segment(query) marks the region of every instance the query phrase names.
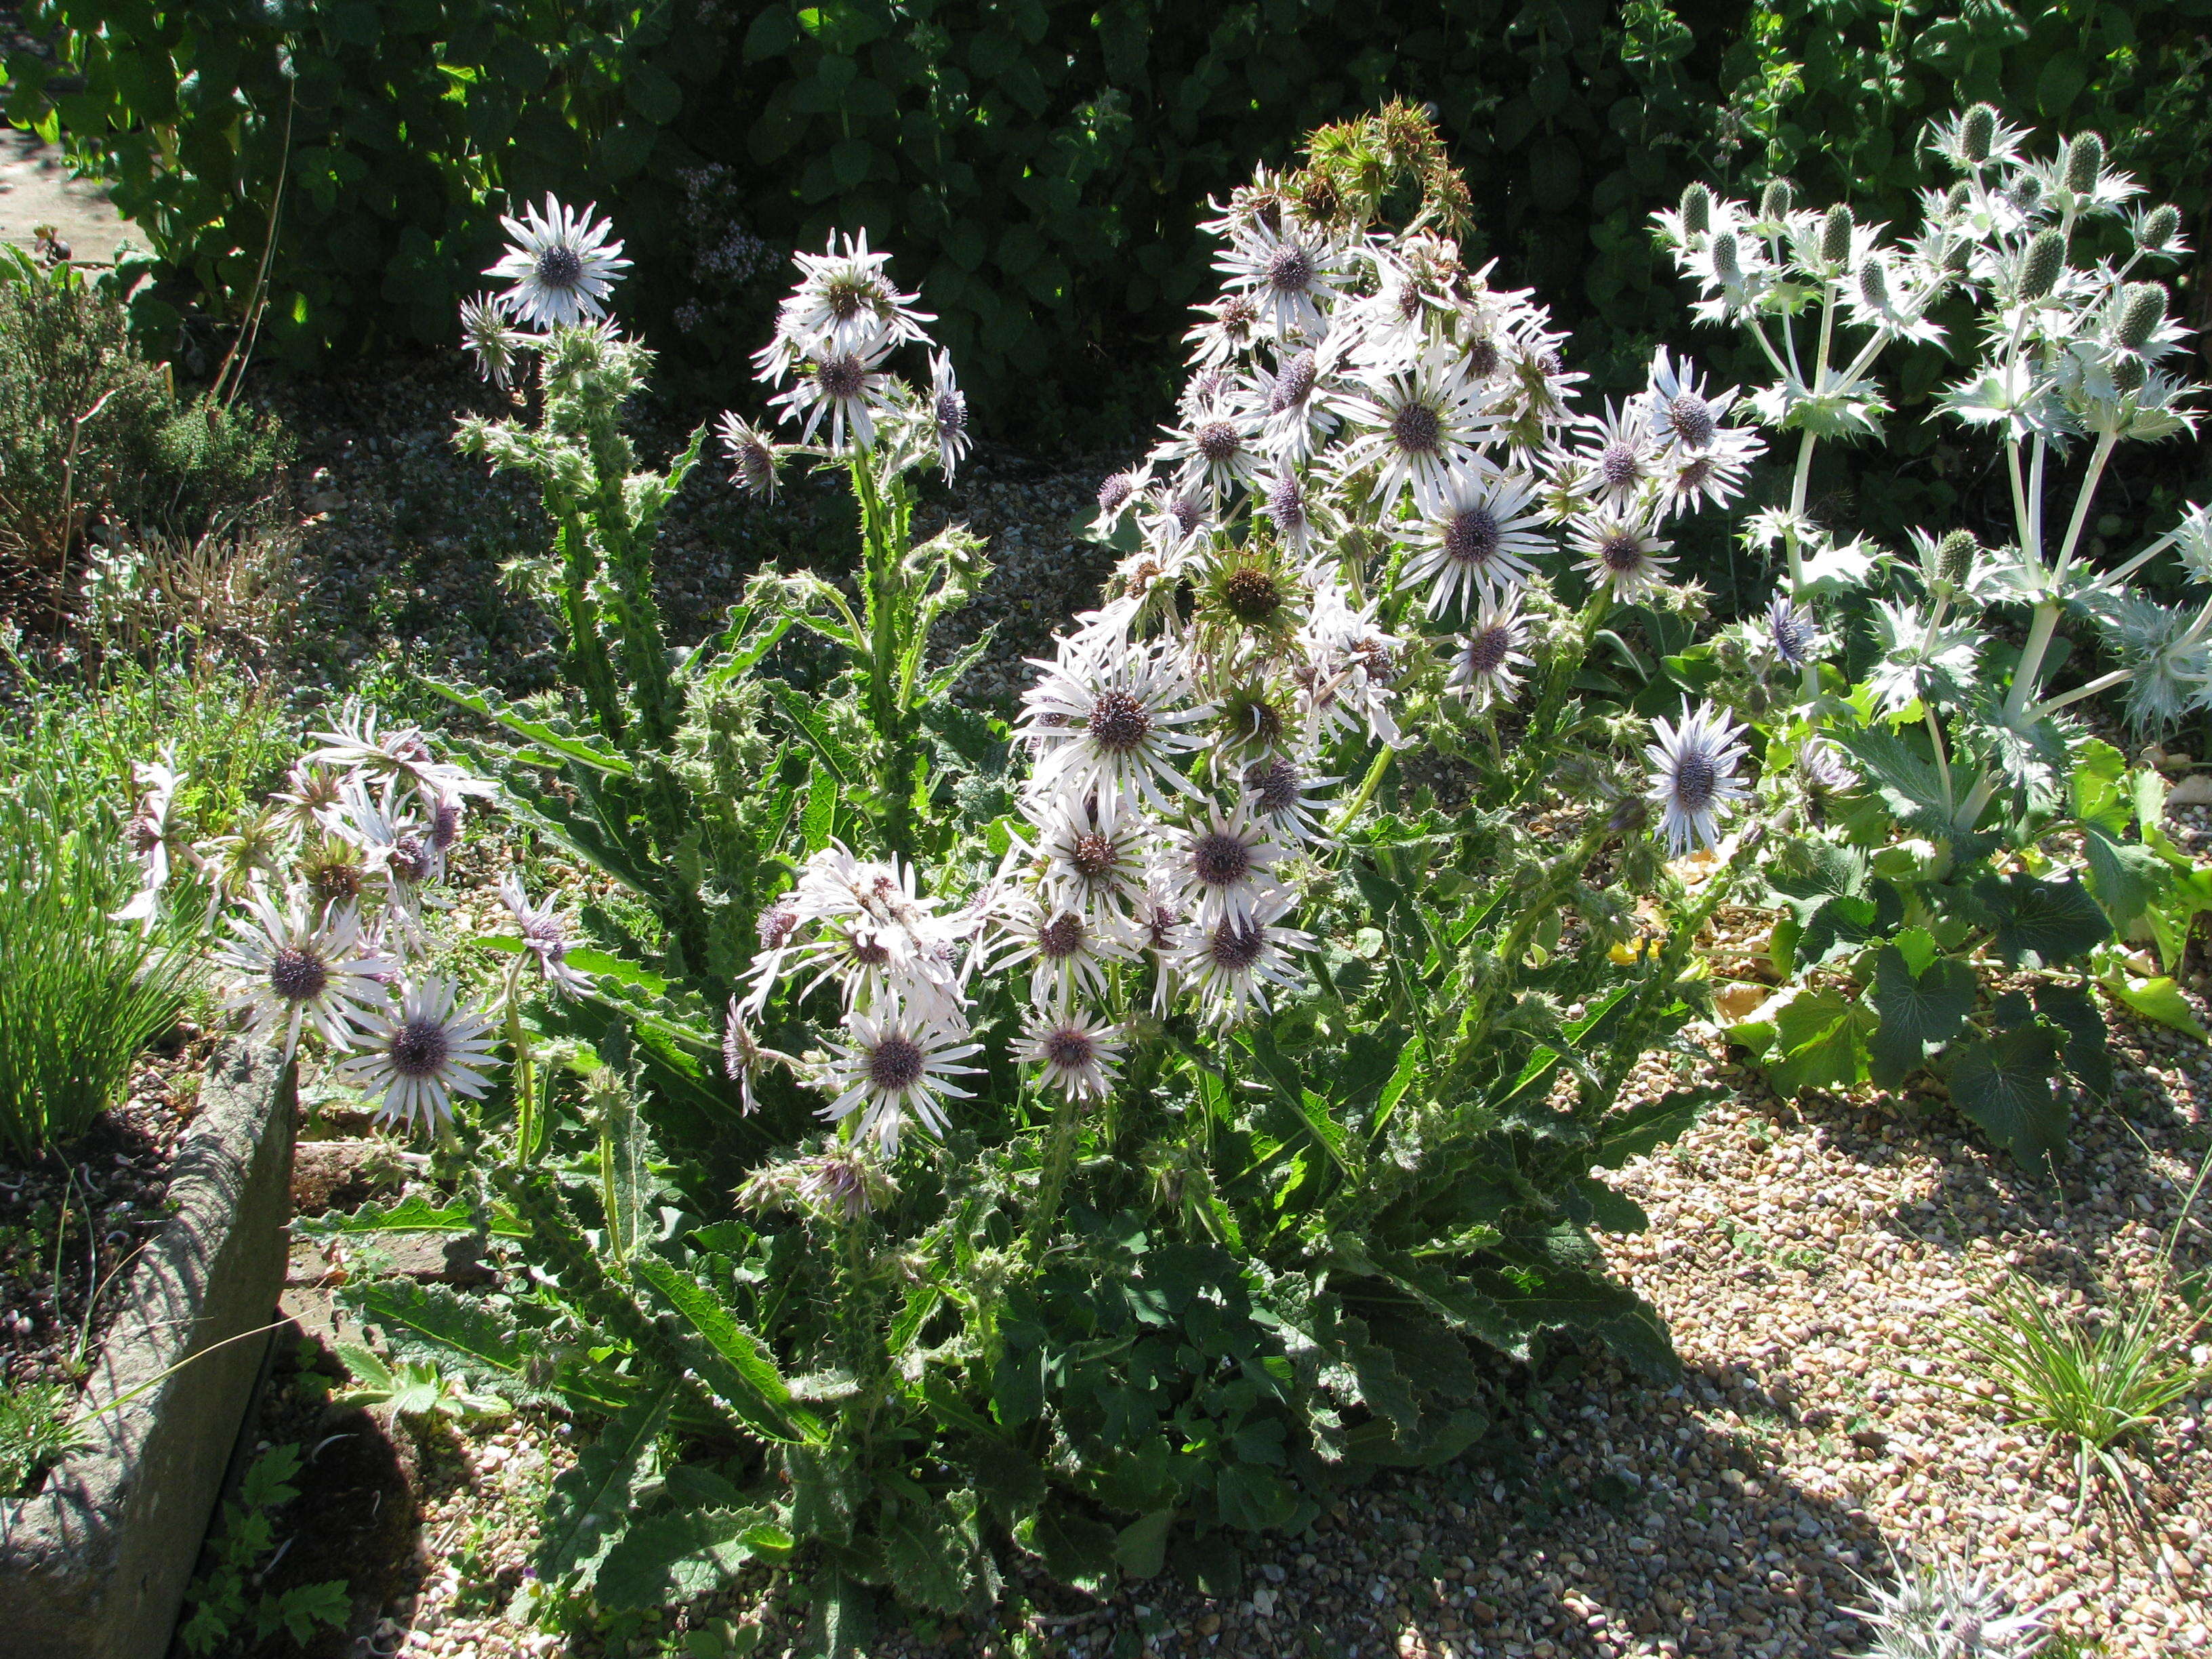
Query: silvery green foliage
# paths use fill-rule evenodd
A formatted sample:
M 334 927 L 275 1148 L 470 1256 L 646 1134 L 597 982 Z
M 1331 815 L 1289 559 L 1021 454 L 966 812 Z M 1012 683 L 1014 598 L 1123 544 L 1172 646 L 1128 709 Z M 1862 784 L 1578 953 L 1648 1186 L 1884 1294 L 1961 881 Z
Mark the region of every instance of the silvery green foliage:
M 2027 1659 L 2044 1648 L 2051 1634 L 2041 1612 L 2025 1608 L 1983 1568 L 1969 1571 L 1954 1564 L 1898 1565 L 1893 1585 L 1863 1578 L 1872 1605 L 1853 1611 L 1875 1632 L 1867 1659 Z
M 2063 1146 L 2064 1109 L 2051 1081 L 2062 1071 L 2092 1094 L 2108 1086 L 2101 1018 L 2075 974 L 2087 968 L 2117 995 L 2159 1017 L 2193 1024 L 2169 984 L 2118 952 L 2118 942 L 2155 943 L 2171 971 L 2205 885 L 2158 823 L 2163 786 L 2087 735 L 2069 708 L 2084 697 L 2124 686 L 2130 716 L 2148 728 L 2212 703 L 2212 598 L 2171 607 L 2130 586 L 2134 573 L 2171 551 L 2191 582 L 2212 586 L 2212 519 L 2201 506 L 2131 556 L 2106 562 L 2084 544 L 2100 483 L 2117 446 L 2190 433 L 2198 390 L 2179 370 L 2185 335 L 2154 274 L 2186 252 L 2173 209 L 2149 207 L 2090 133 L 2038 156 L 2025 133 L 1980 106 L 1930 129 L 1929 149 L 1957 179 L 1924 192 L 1916 228 L 1857 223 L 1847 205 L 1798 204 L 1780 181 L 1748 204 L 1697 185 L 1658 220 L 1660 238 L 1698 291 L 1698 318 L 1745 331 L 1774 374 L 1745 401 L 1796 452 L 1788 500 L 1750 515 L 1743 538 L 1783 569 L 1765 622 L 1731 630 L 1736 675 L 1723 694 L 1760 725 L 1771 759 L 1761 798 L 1790 835 L 1776 862 L 1777 962 L 1796 978 L 1735 1030 L 1783 1090 L 1868 1081 L 1894 1088 L 1925 1066 L 1944 1076 L 1959 1106 L 2022 1158 L 2040 1163 Z M 1914 531 L 1906 549 L 1881 548 L 1808 511 L 1813 458 L 1821 441 L 1881 442 L 1891 404 L 1881 360 L 1893 342 L 1946 345 L 1962 366 L 1939 409 L 1998 452 L 2012 496 L 2011 537 L 1990 548 L 1947 526 Z M 2100 637 L 2114 665 L 2061 690 L 2045 684 L 2063 630 Z M 2063 971 L 2072 981 L 1983 1004 L 1972 964 L 1993 957 L 2005 968 Z

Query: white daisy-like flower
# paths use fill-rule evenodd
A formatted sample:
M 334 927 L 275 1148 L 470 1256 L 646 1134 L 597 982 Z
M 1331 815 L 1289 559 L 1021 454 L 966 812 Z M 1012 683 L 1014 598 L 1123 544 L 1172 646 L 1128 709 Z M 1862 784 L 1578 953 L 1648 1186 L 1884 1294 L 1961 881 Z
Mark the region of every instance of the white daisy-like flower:
M 1206 319 L 1188 331 L 1183 337 L 1192 345 L 1191 365 L 1195 368 L 1218 368 L 1243 358 L 1250 349 L 1262 323 L 1261 307 L 1256 297 L 1247 292 L 1233 291 L 1200 308 Z
M 1402 665 L 1407 641 L 1382 629 L 1376 618 L 1379 597 L 1355 611 L 1333 586 L 1318 588 L 1309 618 L 1297 634 L 1302 659 L 1291 671 L 1300 690 L 1305 740 L 1309 746 L 1337 733 L 1364 727 L 1376 740 L 1395 747 L 1401 736 L 1393 706 L 1395 684 Z
M 1778 593 L 1771 599 L 1766 615 L 1768 647 L 1776 659 L 1792 667 L 1802 667 L 1814 654 L 1820 641 L 1818 622 L 1811 613 L 1795 605 L 1786 593 Z
M 1465 636 L 1454 646 L 1448 686 L 1466 693 L 1477 710 L 1488 708 L 1493 702 L 1510 701 L 1520 682 L 1515 669 L 1533 667 L 1533 661 L 1521 647 L 1527 642 L 1527 621 L 1520 613 L 1520 595 L 1515 593 L 1482 606 Z
M 737 996 L 732 995 L 726 1006 L 722 1051 L 725 1076 L 739 1085 L 742 1114 L 750 1115 L 758 1107 L 754 1085 L 755 1076 L 771 1062 L 791 1067 L 797 1064 L 793 1056 L 763 1046 L 753 1031 L 748 1012 Z
M 289 824 L 304 836 L 315 836 L 328 830 L 340 806 L 346 772 L 322 763 L 305 760 L 295 763 L 288 771 L 287 787 L 272 795 Z
M 965 458 L 970 446 L 967 399 L 957 383 L 949 353 L 935 351 L 931 357 L 932 383 L 928 405 L 932 428 L 935 434 L 941 471 L 946 480 L 952 479 L 957 465 Z
M 802 426 L 802 441 L 811 443 L 826 415 L 830 424 L 827 447 L 840 453 L 850 447 L 871 447 L 875 442 L 877 416 L 890 411 L 889 380 L 880 368 L 890 347 L 880 341 L 852 351 L 826 345 L 804 357 L 789 389 L 769 399 L 770 406 L 782 409 L 782 419 Z
M 1653 591 L 1666 577 L 1673 562 L 1664 555 L 1672 544 L 1657 538 L 1650 527 L 1638 520 L 1601 514 L 1579 526 L 1574 534 L 1575 547 L 1585 556 L 1578 568 L 1596 585 L 1607 586 L 1620 603 L 1635 603 Z
M 1103 1000 L 1107 991 L 1106 969 L 1112 963 L 1130 959 L 1133 946 L 1126 924 L 1110 911 L 1091 916 L 1060 902 L 1056 895 L 1021 893 L 1000 901 L 999 946 L 992 959 L 994 969 L 1027 963 L 1030 968 L 1030 1000 L 1037 1007 L 1066 1008 L 1079 994 Z
M 1272 872 L 1284 853 L 1242 801 L 1225 812 L 1218 803 L 1209 803 L 1206 818 L 1173 834 L 1168 863 L 1181 884 L 1185 908 L 1200 927 L 1209 927 L 1224 916 L 1243 921 L 1273 902 Z
M 1310 951 L 1315 944 L 1311 934 L 1279 923 L 1291 901 L 1283 895 L 1272 905 L 1242 921 L 1225 917 L 1209 927 L 1188 929 L 1175 964 L 1177 974 L 1199 996 L 1202 1015 L 1210 1023 L 1226 1025 L 1240 1022 L 1253 1012 L 1269 1012 L 1269 990 L 1295 990 L 1304 982 L 1291 953 Z
M 846 1017 L 847 1042 L 832 1045 L 832 1057 L 816 1081 L 836 1096 L 819 1115 L 840 1124 L 858 1113 L 857 1135 L 873 1140 L 885 1157 L 895 1156 L 903 1133 L 909 1126 L 940 1139 L 948 1123 L 942 1106 L 945 1097 L 969 1099 L 972 1093 L 949 1080 L 954 1076 L 975 1074 L 979 1068 L 957 1063 L 981 1051 L 981 1045 L 966 1039 L 966 1031 L 916 1018 L 893 1003 L 876 1015 L 855 1011 Z
M 547 331 L 557 325 L 572 325 L 605 315 L 605 299 L 630 262 L 620 257 L 623 243 L 608 241 L 611 223 L 592 219 L 595 204 L 573 213 L 548 192 L 543 211 L 526 207 L 522 218 L 502 216 L 501 224 L 514 240 L 502 258 L 483 274 L 514 283 L 497 301 L 504 310 L 526 325 Z
M 717 422 L 716 434 L 731 465 L 730 480 L 749 495 L 772 500 L 778 490 L 780 469 L 786 453 L 765 430 L 731 412 L 725 412 Z
M 1255 365 L 1249 389 L 1249 403 L 1261 416 L 1261 445 L 1280 467 L 1305 463 L 1325 444 L 1340 422 L 1329 398 L 1322 394 L 1318 353 L 1309 346 L 1286 354 L 1273 371 Z
M 1679 857 L 1694 845 L 1711 846 L 1718 840 L 1717 818 L 1723 811 L 1745 797 L 1747 786 L 1734 774 L 1747 751 L 1741 739 L 1743 731 L 1707 702 L 1687 713 L 1678 726 L 1658 716 L 1651 721 L 1655 741 L 1644 750 L 1652 768 L 1647 799 L 1662 809 L 1662 828 L 1672 852 Z
M 531 904 L 519 872 L 510 869 L 501 878 L 497 890 L 500 899 L 514 918 L 526 951 L 535 960 L 544 982 L 562 997 L 574 997 L 591 991 L 595 982 L 592 976 L 567 962 L 569 941 L 567 926 L 551 904 Z
M 1253 763 L 1243 773 L 1244 805 L 1255 821 L 1273 835 L 1290 842 L 1319 845 L 1326 841 L 1323 826 L 1327 801 L 1319 793 L 1342 781 L 1336 777 L 1317 775 L 1310 765 L 1290 755 L 1274 755 Z
M 1540 532 L 1547 518 L 1538 504 L 1535 480 L 1522 474 L 1468 472 L 1455 477 L 1431 514 L 1401 527 L 1399 534 L 1420 550 L 1404 566 L 1404 580 L 1428 584 L 1427 614 L 1437 617 L 1456 602 L 1472 612 L 1479 600 L 1522 583 L 1531 569 L 1530 561 L 1551 550 L 1550 540 Z
M 1647 407 L 1643 398 L 1631 398 L 1625 403 L 1609 404 L 1603 414 L 1589 417 L 1583 422 L 1583 441 L 1569 457 L 1569 486 L 1577 495 L 1623 514 L 1631 510 L 1645 485 L 1659 476 L 1656 444 L 1647 420 Z
M 494 1063 L 495 1017 L 490 1008 L 459 1006 L 453 986 L 444 978 L 428 975 L 404 992 L 397 1013 L 387 1009 L 374 1015 L 361 1039 L 361 1051 L 341 1062 L 339 1073 L 343 1081 L 383 1097 L 379 1121 L 417 1123 L 428 1130 L 451 1118 L 453 1096 L 480 1098 L 489 1084 L 485 1073 Z
M 1194 702 L 1193 686 L 1182 667 L 1163 649 L 1127 645 L 1091 659 L 1032 663 L 1046 672 L 1024 696 L 1024 710 L 1015 731 L 1036 750 L 1031 790 L 1095 798 L 1099 822 L 1113 825 L 1127 812 L 1147 807 L 1164 811 L 1175 796 L 1194 792 L 1178 764 L 1202 739 L 1184 727 L 1211 717 L 1211 706 Z
M 1701 452 L 1710 449 L 1720 431 L 1720 421 L 1735 402 L 1736 391 L 1706 392 L 1703 379 L 1686 356 L 1675 362 L 1663 344 L 1656 349 L 1650 371 L 1644 402 L 1649 427 L 1656 440 L 1665 448 Z
M 389 799 L 379 800 L 362 778 L 355 777 L 342 786 L 340 804 L 333 821 L 334 830 L 362 848 L 372 868 L 381 872 L 397 893 L 408 894 L 439 876 L 441 862 L 423 821 L 398 811 Z
M 1166 567 L 1179 569 L 1182 560 L 1206 538 L 1213 526 L 1206 494 L 1200 484 L 1170 480 L 1159 481 L 1139 497 L 1137 509 L 1139 528 L 1147 545 Z
M 1152 483 L 1152 461 L 1148 459 L 1131 467 L 1112 474 L 1100 483 L 1097 492 L 1097 514 L 1092 528 L 1101 536 L 1110 535 L 1135 505 L 1143 500 Z
M 1421 510 L 1434 512 L 1447 496 L 1453 478 L 1479 466 L 1478 447 L 1497 436 L 1496 422 L 1486 408 L 1486 395 L 1458 360 L 1431 352 L 1411 369 L 1384 377 L 1363 397 L 1347 397 L 1340 405 L 1361 432 L 1342 448 L 1340 466 L 1347 476 L 1373 467 L 1372 498 L 1386 508 L 1409 489 Z
M 533 343 L 532 336 L 512 326 L 500 298 L 485 291 L 463 301 L 459 312 L 462 345 L 474 356 L 480 376 L 503 391 L 512 389 L 517 368 Z
M 798 343 L 797 356 L 832 355 L 861 356 L 902 343 L 927 343 L 929 337 L 923 325 L 935 317 L 914 308 L 919 295 L 901 293 L 886 276 L 889 252 L 869 250 L 865 228 L 839 248 L 837 233 L 831 231 L 823 254 L 793 252 L 793 262 L 803 274 L 779 314 L 778 332 Z
M 1711 447 L 1698 453 L 1679 449 L 1672 451 L 1661 462 L 1661 484 L 1656 507 L 1662 520 L 1675 514 L 1697 511 L 1703 506 L 1725 507 L 1740 495 L 1748 464 L 1764 451 L 1764 440 L 1743 428 L 1722 428 Z
M 1106 909 L 1125 915 L 1143 894 L 1152 840 L 1142 818 L 1125 817 L 1112 824 L 1101 824 L 1093 800 L 1054 794 L 1030 807 L 1041 833 L 1032 856 L 1038 866 L 1038 881 L 1055 906 L 1069 906 L 1091 915 Z
M 1072 1099 L 1103 1100 L 1114 1087 L 1126 1042 L 1119 1026 L 1097 1022 L 1087 1010 L 1072 1009 L 1060 1014 L 1033 1012 L 1024 1025 L 1024 1040 L 1016 1051 L 1021 1061 L 1038 1067 L 1039 1082 Z
M 1257 442 L 1259 425 L 1241 403 L 1231 395 L 1212 398 L 1191 412 L 1183 427 L 1165 428 L 1166 439 L 1153 453 L 1163 465 L 1175 468 L 1178 481 L 1186 489 L 1202 487 L 1217 509 L 1235 491 L 1255 484 L 1267 459 Z
M 248 1030 L 258 1037 L 270 1037 L 281 1027 L 283 1057 L 292 1058 L 302 1025 L 311 1025 L 330 1048 L 342 1051 L 353 1048 L 358 1027 L 388 1000 L 384 981 L 397 968 L 393 960 L 365 945 L 354 905 L 334 906 L 319 920 L 297 899 L 281 907 L 265 893 L 257 892 L 246 901 L 246 915 L 229 920 L 235 939 L 216 950 L 216 961 L 236 976 L 224 994 L 228 1006 L 249 1012 Z
M 122 834 L 130 854 L 141 868 L 141 890 L 109 918 L 119 921 L 138 921 L 150 933 L 156 919 L 160 895 L 171 873 L 173 842 L 176 850 L 189 852 L 171 818 L 173 799 L 181 778 L 173 764 L 174 754 L 166 750 L 161 761 L 134 763 L 132 769 L 138 793 Z
M 1180 951 L 1190 931 L 1190 919 L 1185 910 L 1177 883 L 1170 871 L 1156 870 L 1148 875 L 1145 890 L 1132 915 L 1129 936 L 1137 949 L 1152 957 L 1155 967 L 1152 1010 L 1155 1015 L 1164 1018 L 1180 982 L 1176 966 Z
M 1347 279 L 1345 252 L 1330 240 L 1294 222 L 1282 220 L 1275 228 L 1256 219 L 1241 227 L 1214 268 L 1227 276 L 1229 287 L 1252 294 L 1262 320 L 1279 340 L 1316 337 L 1326 331 L 1328 309 Z

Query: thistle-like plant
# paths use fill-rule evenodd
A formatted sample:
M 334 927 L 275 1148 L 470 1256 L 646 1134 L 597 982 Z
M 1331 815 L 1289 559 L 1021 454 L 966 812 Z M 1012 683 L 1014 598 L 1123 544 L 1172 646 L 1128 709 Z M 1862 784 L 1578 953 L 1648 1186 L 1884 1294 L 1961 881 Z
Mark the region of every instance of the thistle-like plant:
M 2129 586 L 2146 562 L 2172 550 L 2191 580 L 2212 581 L 2212 521 L 2201 507 L 2131 556 L 2103 563 L 2084 541 L 2100 485 L 2118 446 L 2189 432 L 2196 390 L 2174 368 L 2184 335 L 2153 272 L 2185 251 L 2174 209 L 2139 205 L 2136 183 L 2110 167 L 2096 134 L 2079 134 L 2045 158 L 1987 105 L 1931 128 L 1929 148 L 1959 179 L 1925 194 L 1921 224 L 1909 237 L 1856 222 L 1847 206 L 1800 205 L 1779 179 L 1747 203 L 1696 185 L 1659 221 L 1661 238 L 1699 292 L 1698 319 L 1743 330 L 1775 374 L 1745 404 L 1796 450 L 1788 501 L 1752 515 L 1746 541 L 1779 557 L 1783 580 L 1764 621 L 1745 624 L 1695 666 L 1758 726 L 1768 760 L 1761 805 L 1790 831 L 1777 847 L 1772 965 L 1790 982 L 1735 1031 L 1784 1090 L 1938 1073 L 1961 1109 L 2024 1161 L 2042 1164 L 2063 1148 L 2065 1114 L 2055 1077 L 2101 1096 L 2111 1075 L 2092 978 L 2142 1012 L 2195 1027 L 2170 981 L 2118 947 L 2130 938 L 2157 945 L 2169 974 L 2209 884 L 2159 826 L 2163 785 L 2087 732 L 2069 711 L 2087 696 L 2126 686 L 2130 718 L 2153 726 L 2212 702 L 2212 599 L 2173 610 Z M 1963 528 L 1916 530 L 1910 550 L 1881 549 L 1816 518 L 1808 507 L 1814 456 L 1821 443 L 1880 441 L 1892 398 L 1878 371 L 1896 343 L 1947 345 L 1964 366 L 1938 406 L 1998 448 L 2011 498 L 2010 539 L 1985 548 Z M 2102 636 L 2116 665 L 2063 690 L 2048 685 L 2066 624 Z M 2039 971 L 2035 987 L 1984 994 L 1984 974 Z

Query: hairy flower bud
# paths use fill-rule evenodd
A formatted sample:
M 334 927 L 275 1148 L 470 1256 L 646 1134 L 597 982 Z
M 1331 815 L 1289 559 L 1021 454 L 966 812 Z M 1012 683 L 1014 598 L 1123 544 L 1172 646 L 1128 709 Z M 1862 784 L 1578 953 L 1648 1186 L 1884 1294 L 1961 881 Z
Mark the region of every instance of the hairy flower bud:
M 1887 308 L 1889 300 L 1886 271 L 1879 260 L 1870 258 L 1863 264 L 1857 274 L 1859 290 L 1863 303 L 1871 309 L 1879 311 Z
M 1953 185 L 1946 194 L 1945 204 L 1947 212 L 1954 216 L 1965 212 L 1972 201 L 1972 190 L 1969 185 L 1962 181 Z
M 2161 247 L 2174 238 L 2180 228 L 2180 211 L 2172 204 L 2165 204 L 2155 209 L 2144 217 L 2139 231 L 2138 246 L 2146 249 Z
M 2013 203 L 2021 214 L 2032 214 L 2041 202 L 2043 191 L 2040 179 L 2034 173 L 2022 173 L 2014 183 L 2009 193 Z
M 2166 313 L 2166 295 L 2163 287 L 2153 282 L 2126 284 L 2120 295 L 2118 336 L 2119 345 L 2130 351 L 2141 351 L 2164 319 Z
M 1979 165 L 1988 160 L 1992 149 L 1998 121 L 1998 114 L 1995 108 L 1987 103 L 1978 103 L 1970 108 L 1962 119 L 1960 130 L 1960 149 L 1965 160 L 1970 164 Z
M 1724 281 L 1735 280 L 1740 274 L 1737 239 L 1733 232 L 1724 232 L 1712 239 L 1711 252 L 1715 276 Z
M 2141 358 L 2130 356 L 2120 360 L 2112 366 L 2112 377 L 2115 390 L 2124 395 L 2140 392 L 2148 380 L 2148 368 Z
M 2025 255 L 2020 289 L 2021 298 L 2032 301 L 2042 298 L 2051 293 L 2064 264 L 2067 238 L 2063 231 L 2054 227 L 2040 231 L 2031 241 Z
M 1685 188 L 1680 202 L 1680 215 L 1686 236 L 1705 235 L 1710 229 L 1713 199 L 1710 190 L 1703 183 L 1692 183 Z
M 2076 135 L 2065 145 L 2063 173 L 2065 188 L 2077 196 L 2093 193 L 2105 161 L 2105 146 L 2101 136 L 2093 131 Z
M 1764 222 L 1778 222 L 1786 217 L 1792 205 L 1793 191 L 1790 181 L 1784 179 L 1777 179 L 1768 183 L 1765 187 L 1760 198 L 1759 216 Z
M 1848 260 L 1850 253 L 1853 223 L 1850 210 L 1846 204 L 1838 204 L 1830 209 L 1822 223 L 1820 246 L 1820 256 L 1823 262 L 1832 266 L 1840 266 Z
M 1938 579 L 1955 588 L 1963 588 L 1968 580 L 1978 547 L 1976 538 L 1969 532 L 1960 529 L 1948 532 L 1936 546 L 1935 560 Z

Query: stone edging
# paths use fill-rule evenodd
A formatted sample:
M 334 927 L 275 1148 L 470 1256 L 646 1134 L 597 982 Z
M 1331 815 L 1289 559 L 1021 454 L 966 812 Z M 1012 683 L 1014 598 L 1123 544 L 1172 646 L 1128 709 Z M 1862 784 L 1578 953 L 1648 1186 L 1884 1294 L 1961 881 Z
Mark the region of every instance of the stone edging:
M 0 1642 L 12 1659 L 162 1659 L 268 1343 L 265 1335 L 225 1341 L 270 1323 L 284 1275 L 295 1101 L 293 1072 L 271 1050 L 231 1041 L 216 1051 L 203 1081 L 198 1116 L 180 1142 L 167 1179 L 173 1214 L 141 1256 L 82 1396 L 91 1410 L 143 1388 L 121 1411 L 102 1413 L 91 1423 L 92 1445 L 55 1469 L 37 1497 L 0 1506 Z M 152 1378 L 190 1358 L 191 1362 L 149 1388 Z

